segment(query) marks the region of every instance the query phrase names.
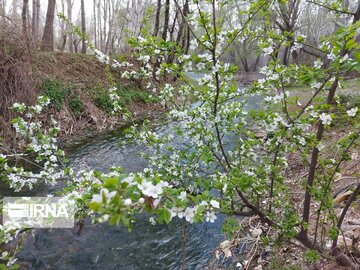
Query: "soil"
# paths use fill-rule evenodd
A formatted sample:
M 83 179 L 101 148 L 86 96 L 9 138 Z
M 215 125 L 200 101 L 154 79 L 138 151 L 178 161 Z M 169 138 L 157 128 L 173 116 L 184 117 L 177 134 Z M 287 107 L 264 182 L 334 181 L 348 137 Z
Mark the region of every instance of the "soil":
M 94 100 L 94 92 L 98 91 L 102 91 L 110 88 L 109 77 L 109 73 L 104 65 L 99 62 L 94 56 L 90 55 L 65 53 L 63 52 L 30 52 L 30 55 L 24 54 L 9 57 L 9 61 L 5 63 L 0 62 L 0 67 L 6 71 L 6 80 L 13 84 L 8 84 L 0 85 L 0 90 L 4 87 L 4 91 L 0 91 L 0 107 L 1 111 L 0 118 L 0 136 L 4 141 L 2 148 L 6 151 L 17 144 L 15 133 L 9 121 L 17 115 L 9 109 L 14 102 L 23 102 L 30 105 L 34 104 L 38 95 L 44 94 L 41 88 L 42 83 L 46 80 L 54 80 L 72 88 L 73 93 L 78 97 L 84 106 L 80 115 L 75 115 L 69 106 L 68 101 L 64 103 L 60 110 L 50 109 L 45 111 L 43 116 L 45 125 L 47 120 L 44 120 L 53 114 L 60 126 L 59 140 L 63 143 L 69 143 L 74 140 L 78 140 L 79 137 L 83 138 L 107 130 L 118 128 L 131 122 L 144 118 L 150 118 L 164 111 L 164 107 L 160 103 L 136 101 L 129 102 L 126 106 L 131 115 L 130 120 L 124 120 L 123 115 L 113 116 L 98 107 Z M 144 90 L 135 82 L 121 78 L 121 71 L 117 70 L 111 70 L 110 74 L 112 81 L 123 86 L 132 85 L 140 92 Z M 5 64 L 9 62 L 12 66 L 8 68 Z M 159 81 L 154 83 L 161 84 Z

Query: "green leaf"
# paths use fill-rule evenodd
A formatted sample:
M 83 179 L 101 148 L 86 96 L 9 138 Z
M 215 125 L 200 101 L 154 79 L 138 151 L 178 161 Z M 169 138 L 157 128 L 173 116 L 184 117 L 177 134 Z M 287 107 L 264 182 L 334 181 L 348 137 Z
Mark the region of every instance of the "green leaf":
M 97 212 L 98 212 L 101 207 L 101 204 L 97 202 L 90 202 L 89 204 L 89 208 L 94 211 Z
M 168 210 L 164 208 L 161 208 L 157 210 L 158 217 L 158 221 L 161 225 L 164 221 L 165 222 L 168 224 L 171 220 L 171 214 Z
M 115 190 L 117 187 L 119 180 L 116 178 L 107 178 L 104 183 L 104 187 L 109 189 L 110 190 Z

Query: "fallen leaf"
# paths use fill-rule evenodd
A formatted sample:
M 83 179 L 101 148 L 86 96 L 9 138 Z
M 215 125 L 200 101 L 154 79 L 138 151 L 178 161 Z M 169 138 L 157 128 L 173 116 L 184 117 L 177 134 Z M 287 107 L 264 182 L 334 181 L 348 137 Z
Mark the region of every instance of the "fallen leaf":
M 351 195 L 352 193 L 353 195 L 353 191 L 350 191 L 350 190 L 346 192 L 337 196 L 334 201 L 337 203 L 343 202 L 344 201 L 348 199 Z

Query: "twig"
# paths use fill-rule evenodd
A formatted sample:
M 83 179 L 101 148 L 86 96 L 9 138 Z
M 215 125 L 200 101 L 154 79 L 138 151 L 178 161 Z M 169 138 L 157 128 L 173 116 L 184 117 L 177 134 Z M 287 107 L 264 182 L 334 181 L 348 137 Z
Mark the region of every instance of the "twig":
M 354 16 L 356 14 L 345 10 L 339 10 L 328 6 L 323 4 L 308 0 L 305 2 L 310 3 L 311 3 L 321 7 L 323 7 L 329 10 L 333 11 L 337 13 L 346 14 Z

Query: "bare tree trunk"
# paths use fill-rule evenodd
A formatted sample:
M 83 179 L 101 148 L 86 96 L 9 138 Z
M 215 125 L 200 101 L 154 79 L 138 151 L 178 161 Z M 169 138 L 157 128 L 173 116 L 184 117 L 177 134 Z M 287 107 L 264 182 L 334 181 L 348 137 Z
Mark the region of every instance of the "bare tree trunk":
M 186 21 L 183 17 L 181 24 L 179 24 L 179 29 L 178 34 L 176 39 L 176 43 L 179 44 L 185 34 L 187 25 L 186 26 Z M 183 9 L 183 16 L 186 17 L 188 15 L 189 11 L 189 5 L 188 0 L 186 0 Z
M 106 50 L 105 49 L 106 38 L 107 28 L 107 21 L 108 17 L 107 10 L 107 0 L 104 0 L 103 13 L 103 24 L 102 35 L 103 39 L 101 45 L 102 51 Z
M 99 49 L 102 50 L 103 48 L 103 42 L 102 27 L 102 23 L 101 6 L 101 2 L 99 1 L 97 6 L 98 10 L 98 19 L 99 25 L 98 23 L 99 39 Z
M 59 48 L 61 52 L 63 52 L 65 48 L 67 37 L 65 21 L 61 20 L 60 25 L 60 30 L 62 39 L 62 43 L 60 40 L 60 44 Z M 62 14 L 65 14 L 65 5 L 64 0 L 61 0 L 62 11 Z
M 6 25 L 5 18 L 6 12 L 5 10 L 6 4 L 5 0 L 0 0 L 0 32 L 2 32 L 4 28 L 5 30 Z M 4 50 L 5 44 L 5 40 L 6 39 L 2 38 L 0 40 L 0 49 L 3 50 Z
M 3 0 L 0 0 L 0 29 L 2 29 L 4 25 L 4 20 L 3 16 L 5 15 L 4 8 L 5 4 L 4 6 Z
M 48 6 L 44 31 L 41 46 L 41 50 L 49 51 L 53 51 L 54 49 L 53 25 L 54 21 L 54 17 L 56 2 L 56 0 L 48 0 Z
M 278 15 L 282 22 L 275 20 L 275 23 L 278 27 L 283 33 L 287 32 L 288 33 L 294 33 L 295 29 L 295 27 L 299 14 L 299 6 L 301 1 L 299 0 L 290 0 L 288 1 L 283 3 L 279 3 Z M 290 36 L 286 39 L 289 41 L 290 45 L 285 47 L 284 52 L 282 59 L 282 63 L 285 65 L 289 65 L 289 58 L 290 54 L 289 51 L 294 45 L 294 38 Z M 297 53 L 292 53 L 293 58 L 296 62 L 297 60 Z M 280 56 L 280 54 L 277 55 Z
M 36 29 L 36 22 L 37 6 L 37 2 L 38 1 L 34 0 L 32 2 L 32 20 L 31 24 L 32 34 L 32 44 L 35 49 L 37 46 L 37 41 L 38 29 Z
M 17 10 L 18 6 L 18 2 L 17 0 L 13 0 L 12 3 L 12 17 L 13 19 L 17 19 L 17 14 L 18 16 Z
M 97 23 L 96 16 L 97 18 L 96 13 L 96 4 L 97 6 L 96 0 L 94 0 L 93 5 L 93 23 L 94 41 L 96 49 L 98 47 L 97 38 Z
M 241 59 L 242 64 L 244 68 L 245 73 L 246 72 L 249 72 L 250 71 L 249 68 L 248 63 L 246 58 L 242 58 L 244 59 Z
M 257 66 L 259 62 L 260 58 L 260 55 L 258 55 L 255 61 L 253 66 L 252 71 L 255 72 L 257 71 Z
M 32 3 L 32 23 L 31 21 L 32 27 L 31 25 L 32 32 L 31 30 L 32 38 L 32 44 L 33 48 L 37 48 L 38 46 L 39 28 L 39 20 L 40 20 L 39 16 L 40 4 L 40 0 L 33 0 Z
M 23 0 L 22 13 L 21 15 L 22 19 L 22 34 L 28 48 L 29 48 L 30 44 L 29 43 L 28 26 L 28 4 L 29 0 Z
M 153 36 L 157 36 L 159 31 L 160 20 L 161 6 L 161 0 L 158 0 L 157 2 L 157 6 L 155 19 L 155 23 Z
M 287 66 L 288 64 L 289 49 L 290 48 L 286 46 L 284 49 L 283 53 L 283 57 L 282 61 L 283 65 Z
M 186 35 L 186 41 L 185 39 L 186 43 L 184 45 L 185 50 L 185 54 L 188 54 L 190 46 L 190 31 L 189 27 L 186 27 L 187 34 Z
M 85 11 L 84 0 L 81 0 L 81 30 L 83 35 L 87 34 L 86 33 L 86 26 L 85 15 Z M 82 48 L 81 52 L 85 54 L 87 49 L 85 38 L 82 38 Z
M 163 31 L 162 35 L 162 39 L 165 40 L 167 39 L 167 35 L 169 26 L 169 22 L 170 8 L 170 0 L 166 0 L 165 5 L 165 15 Z
M 67 17 L 68 19 L 66 27 L 66 31 L 69 39 L 68 44 L 68 48 L 70 53 L 73 53 L 74 49 L 73 48 L 73 42 L 72 25 L 72 13 L 73 1 L 71 0 L 67 0 Z
M 76 53 L 78 53 L 78 48 L 80 41 L 81 40 L 75 37 L 73 41 L 74 51 Z
M 113 18 L 112 14 L 113 0 L 111 0 L 110 2 L 109 0 L 108 11 L 108 29 L 106 37 L 105 52 L 105 53 L 109 53 L 110 49 L 110 44 L 112 33 L 112 22 Z
M 33 36 L 34 40 L 34 47 L 36 48 L 38 47 L 39 39 L 40 20 L 40 0 L 36 0 L 36 5 L 35 22 L 35 35 Z
M 179 12 L 178 8 L 176 8 L 176 10 L 173 22 L 171 27 L 170 34 L 170 41 L 174 41 L 174 34 L 176 23 L 178 18 Z

